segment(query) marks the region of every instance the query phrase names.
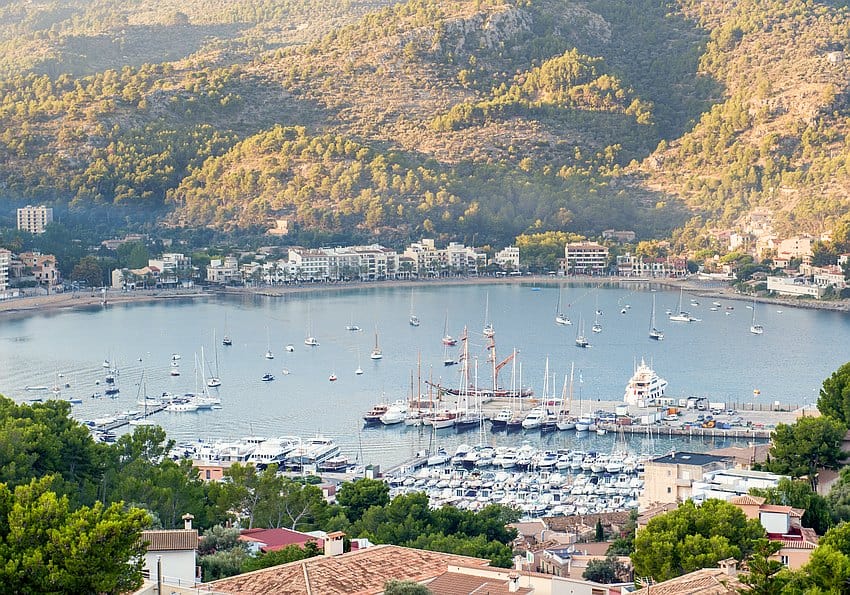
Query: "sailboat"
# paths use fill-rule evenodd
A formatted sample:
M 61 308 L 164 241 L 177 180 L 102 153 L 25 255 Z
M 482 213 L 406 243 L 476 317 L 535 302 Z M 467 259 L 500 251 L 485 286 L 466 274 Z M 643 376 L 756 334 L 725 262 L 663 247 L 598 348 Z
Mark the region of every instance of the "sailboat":
M 307 317 L 306 336 L 304 341 L 305 345 L 313 347 L 319 345 L 319 343 L 315 336 L 313 336 L 312 331 L 312 324 L 311 313 L 309 305 L 308 306 Z
M 356 369 L 355 370 L 355 375 L 362 375 L 364 372 L 360 364 L 360 353 L 359 348 L 357 353 L 358 359 L 358 364 Z
M 363 330 L 359 326 L 354 323 L 353 318 L 353 313 L 349 323 L 346 327 L 346 330 L 349 331 L 353 332 L 357 332 Z
M 592 326 L 592 332 L 597 333 L 602 332 L 602 326 L 600 322 L 599 323 L 599 318 L 602 313 L 598 306 L 598 296 L 597 294 L 596 303 L 596 308 L 594 322 Z
M 680 322 L 694 322 L 698 320 L 690 315 L 690 313 L 684 310 L 682 305 L 683 295 L 683 288 L 680 288 L 680 295 L 676 312 L 669 315 L 668 319 L 671 321 Z
M 650 325 L 649 332 L 649 338 L 657 341 L 663 340 L 663 332 L 656 328 L 656 297 L 654 293 L 652 299 L 652 305 Z
M 225 311 L 224 328 L 224 333 L 222 341 L 222 345 L 227 346 L 232 346 L 232 340 L 228 334 L 227 315 Z
M 569 381 L 569 393 L 567 394 L 566 376 L 562 392 L 561 407 L 557 417 L 556 425 L 557 429 L 563 431 L 576 429 L 576 418 L 570 415 L 570 409 L 572 405 L 573 384 L 574 370 L 574 363 L 572 363 Z
M 420 326 L 420 321 L 418 317 L 414 312 L 414 300 L 413 293 L 411 290 L 411 301 L 410 312 L 408 321 L 411 326 L 416 327 Z
M 559 287 L 558 303 L 557 303 L 555 320 L 555 324 L 564 326 L 572 324 L 570 318 L 566 316 L 562 313 L 562 287 Z
M 752 320 L 750 328 L 750 333 L 760 335 L 765 331 L 763 325 L 756 323 L 755 318 L 755 299 L 753 299 L 752 310 L 753 314 L 752 315 Z
M 265 354 L 265 358 L 270 360 L 274 359 L 274 355 L 270 348 L 270 333 L 268 327 L 267 329 L 267 350 Z
M 483 333 L 484 337 L 489 338 L 493 337 L 495 333 L 494 328 L 492 324 L 489 320 L 489 293 L 486 294 L 485 311 L 485 318 L 484 322 Z
M 379 345 L 378 336 L 378 331 L 376 325 L 375 334 L 375 345 L 370 355 L 370 359 L 377 360 L 383 357 L 382 351 Z
M 444 348 L 444 353 L 443 366 L 450 366 L 455 365 L 458 363 L 456 359 L 449 354 L 449 345 L 445 343 Z
M 453 346 L 457 344 L 457 340 L 449 334 L 448 329 L 448 310 L 446 313 L 444 328 L 444 334 L 442 340 L 443 345 L 449 346 Z
M 215 352 L 215 373 L 206 381 L 208 387 L 216 387 L 221 386 L 221 381 L 218 372 L 218 359 L 216 341 L 215 333 L 215 329 L 213 329 L 214 335 L 213 341 Z
M 585 335 L 583 318 L 580 317 L 575 342 L 576 346 L 581 348 L 585 348 L 589 346 L 589 342 Z

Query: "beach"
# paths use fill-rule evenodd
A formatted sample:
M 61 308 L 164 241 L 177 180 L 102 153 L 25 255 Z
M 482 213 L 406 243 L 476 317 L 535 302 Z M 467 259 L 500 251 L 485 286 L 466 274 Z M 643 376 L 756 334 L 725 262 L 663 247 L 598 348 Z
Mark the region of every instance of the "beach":
M 638 283 L 648 283 L 671 287 L 683 287 L 686 292 L 693 293 L 709 298 L 751 301 L 753 296 L 740 293 L 728 286 L 718 288 L 717 281 L 706 282 L 691 279 L 600 277 L 554 277 L 540 275 L 536 276 L 482 277 L 466 277 L 395 281 L 304 283 L 274 286 L 216 287 L 208 289 L 199 288 L 140 290 L 110 290 L 103 294 L 100 290 L 52 293 L 48 295 L 18 297 L 0 300 L 0 315 L 27 314 L 42 311 L 103 306 L 104 296 L 107 305 L 173 299 L 203 299 L 218 295 L 256 295 L 272 297 L 299 293 L 344 291 L 359 288 L 390 287 L 397 288 L 420 287 L 439 285 L 477 285 L 531 283 L 577 283 L 620 284 L 626 287 Z M 758 302 L 797 308 L 817 309 L 850 312 L 850 300 L 839 300 L 821 301 L 810 299 L 780 298 L 758 296 L 754 299 Z

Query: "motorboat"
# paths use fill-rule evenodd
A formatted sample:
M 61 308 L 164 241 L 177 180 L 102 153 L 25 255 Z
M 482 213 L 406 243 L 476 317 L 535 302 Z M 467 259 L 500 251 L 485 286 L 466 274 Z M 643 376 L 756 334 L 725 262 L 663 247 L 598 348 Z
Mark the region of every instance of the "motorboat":
M 364 414 L 363 418 L 366 424 L 376 424 L 381 422 L 381 416 L 385 414 L 389 408 L 389 404 L 379 404 L 374 406 L 368 411 Z
M 285 348 L 285 351 L 288 352 L 294 352 L 295 350 L 294 345 L 290 344 L 287 344 Z
M 380 418 L 381 423 L 385 425 L 393 425 L 404 422 L 407 415 L 408 408 L 408 404 L 406 400 L 397 400 L 389 406 L 387 410 Z
M 276 378 L 270 373 L 266 373 L 261 377 L 261 381 L 266 382 L 272 381 Z
M 511 420 L 514 414 L 512 409 L 508 407 L 503 408 L 499 411 L 490 419 L 493 429 L 504 429 L 509 421 Z
M 333 440 L 319 435 L 306 441 L 302 441 L 302 444 L 294 449 L 286 458 L 285 463 L 286 466 L 301 468 L 305 465 L 317 465 L 340 454 L 340 448 Z
M 662 397 L 668 384 L 666 380 L 662 378 L 642 359 L 640 364 L 635 369 L 633 375 L 628 382 L 625 391 L 624 398 L 624 402 L 630 405 L 642 407 L 653 406 L 658 398 Z
M 522 422 L 522 428 L 527 430 L 539 428 L 546 416 L 545 411 L 541 408 L 534 408 L 525 417 Z
M 331 382 L 335 382 L 338 378 L 335 373 L 331 373 L 328 380 Z

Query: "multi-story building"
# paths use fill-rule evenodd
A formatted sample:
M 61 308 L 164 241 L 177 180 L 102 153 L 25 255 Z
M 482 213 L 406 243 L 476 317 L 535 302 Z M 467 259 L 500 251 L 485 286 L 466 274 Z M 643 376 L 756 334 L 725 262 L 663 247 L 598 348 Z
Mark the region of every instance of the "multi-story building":
M 9 269 L 11 261 L 11 252 L 8 250 L 0 249 L 0 292 L 5 293 L 8 288 L 9 273 Z
M 809 262 L 813 254 L 812 246 L 816 239 L 811 236 L 805 235 L 790 238 L 780 241 L 777 247 L 777 257 L 780 259 L 802 259 L 803 262 Z
M 399 266 L 399 257 L 396 252 L 377 244 L 362 246 L 312 249 L 294 247 L 289 250 L 288 264 L 289 274 L 300 280 L 333 280 L 358 278 L 364 280 L 373 280 L 396 279 Z
M 163 286 L 170 287 L 175 287 L 181 284 L 192 284 L 195 275 L 192 266 L 190 257 L 180 253 L 164 253 L 160 259 L 150 259 L 148 264 L 149 268 L 158 272 L 157 283 Z
M 17 229 L 34 234 L 39 234 L 44 232 L 46 228 L 53 220 L 53 209 L 43 205 L 35 207 L 29 205 L 25 207 L 17 209 Z
M 38 252 L 25 252 L 19 254 L 19 258 L 24 267 L 29 270 L 34 279 L 38 285 L 55 286 L 61 282 L 61 274 L 57 266 L 56 256 L 50 255 L 44 255 Z
M 520 266 L 520 251 L 519 247 L 513 246 L 507 246 L 503 250 L 496 252 L 494 259 L 495 263 L 504 268 L 508 268 L 514 271 L 518 271 Z
M 442 265 L 440 251 L 436 249 L 434 239 L 423 239 L 419 242 L 410 244 L 402 255 L 412 260 L 414 268 L 412 272 L 421 277 L 433 277 L 438 276 Z
M 684 258 L 670 257 L 663 257 L 653 258 L 627 253 L 616 257 L 617 275 L 625 277 L 639 277 L 643 278 L 654 277 L 684 277 L 688 275 L 687 262 Z
M 212 259 L 206 270 L 206 278 L 209 283 L 228 285 L 241 282 L 242 281 L 237 258 L 232 256 L 227 256 L 222 259 Z
M 692 497 L 694 483 L 703 481 L 705 476 L 710 472 L 731 468 L 732 460 L 728 457 L 718 456 L 702 453 L 674 452 L 667 455 L 653 459 L 645 463 L 645 487 L 640 499 L 641 509 L 647 508 L 651 505 L 682 502 Z
M 567 274 L 600 275 L 605 274 L 608 264 L 608 248 L 595 242 L 573 242 L 567 244 L 565 248 L 565 268 Z
M 486 262 L 486 255 L 478 252 L 472 247 L 467 247 L 461 243 L 451 242 L 444 251 L 445 255 L 442 261 L 446 263 L 450 272 L 465 274 L 476 274 L 480 266 L 483 266 Z
M 787 277 L 767 276 L 767 290 L 775 292 L 781 295 L 804 296 L 809 296 L 819 300 L 823 295 L 825 288 L 809 282 L 804 278 L 796 277 Z

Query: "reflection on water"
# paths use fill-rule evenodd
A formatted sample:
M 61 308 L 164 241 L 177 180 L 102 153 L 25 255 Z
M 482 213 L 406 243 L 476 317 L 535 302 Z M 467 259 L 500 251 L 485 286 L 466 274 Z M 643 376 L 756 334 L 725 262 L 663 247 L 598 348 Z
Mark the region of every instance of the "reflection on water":
M 72 385 L 61 396 L 84 401 L 73 409 L 79 419 L 91 419 L 134 408 L 144 394 L 199 392 L 204 388 L 204 373 L 222 378 L 222 387 L 212 389 L 222 400 L 223 409 L 196 413 L 160 413 L 155 419 L 177 440 L 255 435 L 310 435 L 320 432 L 337 440 L 345 453 L 364 462 L 391 464 L 435 443 L 451 448 L 462 442 L 478 443 L 479 432 L 441 431 L 437 437 L 419 428 L 362 428 L 362 414 L 375 403 L 416 395 L 417 378 L 457 386 L 460 366 L 445 367 L 446 350 L 441 341 L 448 318 L 448 332 L 457 338 L 468 327 L 471 382 L 490 387 L 492 365 L 483 332 L 486 303 L 489 299 L 489 318 L 496 330 L 497 362 L 518 350 L 517 363 L 502 367 L 499 378 L 501 386 L 525 385 L 542 394 L 545 363 L 549 357 L 550 386 L 561 387 L 573 361 L 576 369 L 576 396 L 589 410 L 597 400 L 620 401 L 636 361 L 645 358 L 669 382 L 668 396 L 702 395 L 723 402 L 814 403 L 822 381 L 844 362 L 843 349 L 850 334 L 850 318 L 844 313 L 759 306 L 759 321 L 766 327 L 763 336 L 750 335 L 751 312 L 743 301 L 720 300 L 723 307 L 711 311 L 711 298 L 688 307 L 701 323 L 677 323 L 666 320 L 663 311 L 677 307 L 678 292 L 657 291 L 657 323 L 666 336 L 659 343 L 648 338 L 652 293 L 647 285 L 618 287 L 564 286 L 561 309 L 573 322 L 572 327 L 554 324 L 559 291 L 556 285 L 432 286 L 425 284 L 413 290 L 378 287 L 271 298 L 253 297 L 129 305 L 0 320 L 0 392 L 20 402 L 36 397 L 26 386 Z M 613 436 L 563 434 L 488 434 L 484 440 L 493 445 L 515 445 L 526 439 L 546 447 L 606 451 L 612 448 Z M 634 435 L 628 438 L 635 451 L 664 452 L 674 448 L 703 449 L 726 446 L 726 441 Z M 578 320 L 592 321 L 598 308 L 602 332 L 592 334 L 590 349 L 576 349 L 574 342 Z M 118 399 L 90 397 L 104 390 L 104 359 L 117 365 Z M 368 358 L 377 333 L 383 353 L 381 361 Z M 411 298 L 415 301 L 420 327 L 408 325 Z M 180 376 L 171 376 L 172 353 L 180 353 Z M 313 348 L 303 345 L 309 327 L 321 345 Z M 226 320 L 233 346 L 220 346 Z M 274 374 L 276 381 L 260 382 L 264 373 Z M 269 348 L 277 355 L 273 361 L 262 357 Z M 346 331 L 354 323 L 365 331 Z M 339 379 L 328 383 L 331 372 Z

